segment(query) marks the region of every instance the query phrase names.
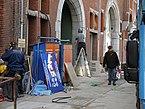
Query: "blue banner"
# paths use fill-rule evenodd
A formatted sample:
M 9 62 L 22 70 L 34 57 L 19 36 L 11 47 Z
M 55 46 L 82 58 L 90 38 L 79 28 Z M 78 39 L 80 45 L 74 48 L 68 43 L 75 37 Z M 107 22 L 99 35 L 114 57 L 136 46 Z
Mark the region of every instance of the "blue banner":
M 53 93 L 54 93 L 64 90 L 64 88 L 61 81 L 60 74 L 59 72 L 57 63 L 55 54 L 54 53 L 50 53 L 46 54 L 47 53 L 44 53 L 40 54 L 41 56 L 43 68 L 46 80 L 48 87 L 51 91 Z

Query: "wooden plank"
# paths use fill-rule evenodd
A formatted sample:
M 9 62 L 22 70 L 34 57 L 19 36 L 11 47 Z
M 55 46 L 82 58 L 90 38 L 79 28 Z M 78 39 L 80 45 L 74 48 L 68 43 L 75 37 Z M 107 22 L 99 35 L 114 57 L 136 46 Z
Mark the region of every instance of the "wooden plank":
M 31 65 L 30 58 L 31 57 L 27 57 L 28 65 L 29 72 L 28 70 L 29 74 L 28 81 L 26 89 L 26 92 L 27 94 L 30 88 L 30 85 L 32 77 Z
M 66 70 L 71 80 L 74 87 L 78 87 L 79 85 L 78 78 L 77 77 L 74 69 L 72 63 L 65 63 Z

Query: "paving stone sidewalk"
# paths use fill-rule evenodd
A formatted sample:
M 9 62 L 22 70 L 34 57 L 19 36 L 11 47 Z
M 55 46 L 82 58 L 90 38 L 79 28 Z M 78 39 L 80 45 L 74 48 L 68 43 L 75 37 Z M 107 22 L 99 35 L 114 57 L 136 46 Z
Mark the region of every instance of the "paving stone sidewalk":
M 70 87 L 67 89 L 67 93 L 63 92 L 56 93 L 49 96 L 36 96 L 24 95 L 26 96 L 22 98 L 18 98 L 17 105 L 17 109 L 136 109 L 135 104 L 136 106 L 136 99 L 135 92 L 136 94 L 135 85 L 129 84 L 123 79 L 118 80 L 116 86 L 110 85 L 109 87 L 107 84 L 107 77 L 105 73 L 100 73 L 98 76 L 89 78 L 90 77 L 78 77 L 79 83 L 80 83 L 79 87 L 75 88 Z M 5 101 L 6 102 L 0 102 L 0 109 L 13 109 L 13 102 L 9 102 Z M 67 99 L 61 100 L 57 103 L 52 102 L 53 99 L 59 97 L 68 97 Z

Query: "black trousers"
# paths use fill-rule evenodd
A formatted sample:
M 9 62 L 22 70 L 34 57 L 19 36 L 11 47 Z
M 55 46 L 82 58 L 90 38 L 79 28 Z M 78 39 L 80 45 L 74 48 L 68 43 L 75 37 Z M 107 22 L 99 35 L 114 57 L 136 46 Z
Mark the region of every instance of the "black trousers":
M 14 77 L 17 72 L 21 77 L 21 79 L 16 82 L 16 90 L 15 88 L 16 92 L 16 95 L 21 94 L 25 93 L 24 92 L 22 82 L 24 75 L 25 74 L 21 71 L 10 71 L 12 70 L 8 71 L 9 72 L 5 75 L 8 77 Z M 6 95 L 5 96 L 9 98 L 9 99 L 13 99 L 13 93 L 14 89 L 13 88 L 14 83 L 15 82 L 11 81 L 7 83 L 6 83 L 4 87 L 4 91 L 8 92 L 4 94 Z
M 79 55 L 81 48 L 83 48 L 85 52 L 86 56 L 87 55 L 86 50 L 86 43 L 84 42 L 79 42 L 78 44 L 77 53 L 77 57 Z

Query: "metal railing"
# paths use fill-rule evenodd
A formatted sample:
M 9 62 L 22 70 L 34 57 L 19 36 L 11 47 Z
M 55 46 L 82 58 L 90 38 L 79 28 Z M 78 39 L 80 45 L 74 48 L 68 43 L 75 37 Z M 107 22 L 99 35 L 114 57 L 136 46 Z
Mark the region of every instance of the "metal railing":
M 3 80 L 1 81 L 0 82 L 0 85 L 6 83 L 14 81 L 12 82 L 14 82 L 13 87 L 13 93 L 14 105 L 14 109 L 17 109 L 17 105 L 16 101 L 17 101 L 16 88 L 16 82 L 21 79 L 21 76 L 19 74 L 15 74 L 15 76 L 13 77 L 0 77 L 0 80 Z

